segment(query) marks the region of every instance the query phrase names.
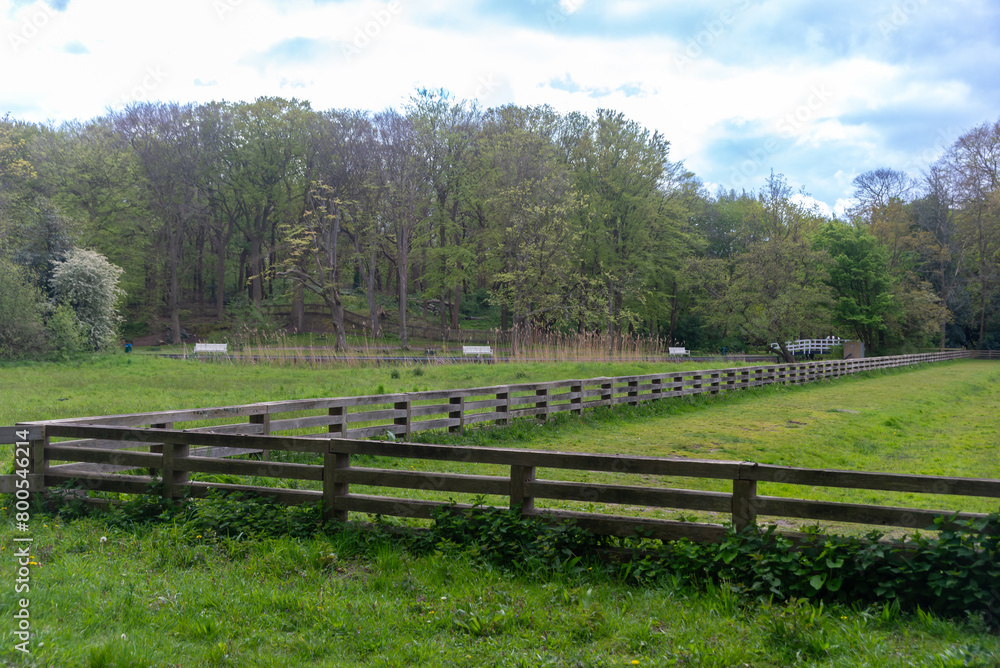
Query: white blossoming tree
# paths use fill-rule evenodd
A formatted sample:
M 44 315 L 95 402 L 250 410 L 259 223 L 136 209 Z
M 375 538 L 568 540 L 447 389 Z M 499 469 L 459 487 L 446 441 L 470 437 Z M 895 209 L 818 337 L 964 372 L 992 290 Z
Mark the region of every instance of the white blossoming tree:
M 108 349 L 116 346 L 118 335 L 117 329 L 122 319 L 117 310 L 117 303 L 126 294 L 117 286 L 124 269 L 111 263 L 102 255 L 94 251 L 76 248 L 67 253 L 64 261 L 56 262 L 50 282 L 57 304 L 67 304 L 73 308 L 89 343 L 95 350 Z

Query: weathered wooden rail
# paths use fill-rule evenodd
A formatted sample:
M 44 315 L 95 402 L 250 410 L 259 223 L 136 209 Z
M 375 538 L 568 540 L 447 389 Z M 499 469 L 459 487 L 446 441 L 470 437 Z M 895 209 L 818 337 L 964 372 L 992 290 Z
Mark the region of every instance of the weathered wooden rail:
M 219 407 L 63 419 L 20 423 L 27 425 L 57 425 L 90 424 L 179 428 L 184 425 L 213 432 L 262 435 L 307 430 L 344 438 L 365 438 L 387 434 L 405 438 L 416 432 L 431 429 L 463 430 L 467 426 L 485 421 L 504 425 L 517 418 L 532 417 L 543 420 L 563 411 L 578 413 L 600 407 L 639 403 L 671 397 L 722 392 L 774 384 L 793 384 L 835 378 L 853 373 L 971 357 L 968 351 L 947 352 L 847 360 L 836 360 L 699 370 L 675 371 L 655 374 L 516 384 L 500 386 L 375 395 L 280 401 Z M 105 447 L 119 448 L 124 446 L 109 441 Z
M 536 498 L 727 513 L 737 527 L 752 523 L 757 515 L 921 528 L 939 511 L 832 503 L 757 495 L 757 482 L 1000 497 L 1000 481 L 781 468 L 744 462 L 703 461 L 440 446 L 356 440 L 388 433 L 404 438 L 426 428 L 458 431 L 478 422 L 505 424 L 519 417 L 546 419 L 555 414 L 695 394 L 714 393 L 778 383 L 802 383 L 864 371 L 970 357 L 966 351 L 675 372 L 659 374 L 383 395 L 312 399 L 22 423 L 18 428 L 29 432 L 31 490 L 35 493 L 69 483 L 88 490 L 144 495 L 157 480 L 165 497 L 204 496 L 215 488 L 269 495 L 284 503 L 322 503 L 327 515 L 345 520 L 350 512 L 427 518 L 439 502 L 350 492 L 352 485 L 502 496 L 524 513 L 573 518 L 599 533 L 622 534 L 641 528 L 663 538 L 685 535 L 702 540 L 715 540 L 725 533 L 721 525 L 674 522 L 535 508 Z M 540 468 L 732 480 L 732 492 L 710 492 L 662 487 L 576 483 L 538 478 Z M 509 467 L 509 477 L 473 473 L 429 473 L 352 467 L 351 455 L 401 457 Z M 211 473 L 306 481 L 317 489 L 294 489 L 256 485 L 230 485 L 190 479 L 190 473 Z M 229 457 L 275 451 L 311 452 L 322 465 L 237 459 Z M 14 490 L 15 476 L 0 476 L 0 493 Z
M 416 490 L 501 497 L 524 515 L 572 521 L 596 534 L 621 536 L 642 535 L 668 540 L 684 537 L 700 541 L 720 541 L 728 532 L 724 523 L 688 522 L 627 516 L 614 512 L 622 505 L 716 513 L 739 529 L 756 523 L 759 516 L 923 529 L 931 525 L 937 515 L 952 515 L 955 511 L 843 503 L 761 495 L 757 485 L 773 483 L 960 496 L 1000 498 L 1000 480 L 793 468 L 735 461 L 701 460 L 437 445 L 349 439 L 244 435 L 114 426 L 52 424 L 30 428 L 29 447 L 32 453 L 29 478 L 33 492 L 70 483 L 75 489 L 132 494 L 158 493 L 168 498 L 203 497 L 217 490 L 269 496 L 284 504 L 321 504 L 326 517 L 347 521 L 351 512 L 415 518 L 430 518 L 435 508 L 452 505 L 449 501 L 395 497 L 391 490 Z M 730 480 L 731 492 L 702 491 L 671 486 L 572 482 L 544 477 L 558 470 L 594 471 L 649 481 L 649 476 Z M 314 453 L 321 464 L 229 459 L 195 454 L 198 446 L 219 449 L 244 448 Z M 413 459 L 461 465 L 472 472 L 412 471 L 354 465 L 351 458 L 358 456 Z M 196 471 L 313 482 L 315 490 L 190 480 Z M 158 445 L 159 451 L 148 452 L 45 442 L 57 437 Z M 141 475 L 75 470 L 50 465 L 55 461 L 86 462 L 143 471 Z M 544 500 L 575 501 L 605 508 L 605 513 L 545 508 Z M 358 486 L 390 491 L 389 495 L 356 492 Z M 960 513 L 958 520 L 984 517 L 976 513 Z M 505 467 L 506 475 L 494 475 L 497 467 Z

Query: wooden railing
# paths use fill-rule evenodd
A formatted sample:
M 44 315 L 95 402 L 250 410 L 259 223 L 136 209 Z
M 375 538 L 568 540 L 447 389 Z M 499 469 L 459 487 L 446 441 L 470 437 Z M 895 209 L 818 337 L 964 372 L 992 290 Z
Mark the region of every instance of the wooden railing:
M 32 491 L 69 484 L 77 489 L 132 494 L 158 493 L 168 498 L 203 497 L 218 489 L 267 496 L 285 504 L 322 504 L 325 517 L 347 521 L 351 512 L 426 519 L 438 508 L 456 505 L 448 501 L 353 492 L 357 486 L 394 490 L 453 493 L 504 497 L 504 504 L 524 515 L 572 521 L 596 534 L 622 536 L 641 535 L 668 540 L 682 538 L 709 542 L 722 540 L 728 530 L 723 521 L 740 528 L 756 524 L 759 516 L 923 529 L 931 525 L 938 515 L 952 516 L 955 511 L 833 502 L 760 495 L 757 485 L 773 483 L 971 497 L 1000 498 L 1000 480 L 793 468 L 735 461 L 702 460 L 453 446 L 347 439 L 239 435 L 113 426 L 51 424 L 31 429 Z M 649 475 L 730 480 L 731 491 L 717 492 L 660 486 L 582 482 L 543 478 L 540 473 L 565 470 L 610 473 L 648 483 Z M 713 513 L 721 522 L 691 522 L 632 517 L 614 514 L 620 504 Z M 351 460 L 358 455 L 460 464 L 463 471 L 416 471 L 358 466 Z M 196 471 L 303 481 L 318 489 L 298 489 L 189 480 Z M 238 448 L 312 453 L 320 464 L 228 459 L 220 456 Z M 59 436 L 104 443 L 154 444 L 159 450 L 147 452 L 47 442 Z M 82 462 L 144 471 L 142 475 L 73 470 L 50 465 L 55 461 Z M 605 508 L 606 513 L 544 508 L 544 500 L 574 501 Z M 983 517 L 977 513 L 960 513 L 958 521 Z M 495 476 L 498 465 L 510 473 Z
M 634 405 L 663 398 L 736 390 L 773 384 L 805 383 L 854 373 L 970 357 L 966 350 L 914 355 L 682 371 L 655 374 L 530 383 L 474 388 L 346 397 L 293 400 L 229 406 L 62 419 L 20 423 L 27 425 L 57 425 L 90 424 L 179 428 L 189 424 L 196 429 L 220 433 L 260 435 L 309 431 L 345 438 L 365 438 L 390 434 L 405 438 L 418 431 L 433 429 L 463 430 L 467 426 L 485 421 L 505 425 L 518 418 L 533 417 L 543 420 L 561 412 L 581 413 L 587 409 L 624 404 Z M 122 447 L 109 442 L 105 447 Z

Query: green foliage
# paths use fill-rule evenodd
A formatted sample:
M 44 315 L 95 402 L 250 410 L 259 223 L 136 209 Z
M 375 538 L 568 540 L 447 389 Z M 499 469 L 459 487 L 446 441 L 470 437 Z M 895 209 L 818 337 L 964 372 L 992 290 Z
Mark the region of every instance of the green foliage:
M 240 294 L 232 299 L 226 309 L 226 315 L 230 323 L 229 342 L 238 348 L 243 348 L 260 343 L 268 338 L 278 328 L 273 320 L 268 316 L 244 294 Z
M 79 321 L 73 308 L 68 304 L 59 304 L 50 316 L 46 325 L 48 347 L 55 358 L 64 361 L 86 349 L 88 342 L 82 325 Z
M 807 239 L 808 233 L 818 225 L 818 217 L 792 200 L 792 194 L 782 176 L 771 174 L 767 188 L 756 197 L 748 195 L 730 198 L 725 205 L 741 222 L 731 249 L 719 249 L 726 255 L 693 259 L 689 270 L 699 276 L 698 283 L 704 297 L 700 307 L 707 324 L 731 335 L 737 335 L 754 345 L 766 346 L 775 341 L 783 347 L 785 341 L 798 338 L 804 333 L 825 331 L 829 326 L 830 301 L 829 288 L 825 285 L 827 254 L 812 248 Z
M 84 329 L 89 345 L 95 350 L 110 349 L 117 345 L 117 328 L 122 319 L 117 312 L 118 301 L 125 295 L 117 285 L 123 270 L 110 262 L 98 252 L 76 248 L 66 254 L 65 261 L 56 262 L 50 282 L 57 302 L 71 306 Z
M 173 524 L 185 535 L 208 539 L 267 537 L 288 536 L 298 538 L 315 535 L 322 525 L 321 515 L 317 506 L 285 506 L 263 497 L 214 490 L 209 497 L 197 500 L 170 501 L 156 494 L 157 489 L 152 489 L 153 494 L 140 496 L 112 507 L 102 516 L 108 526 L 124 529 L 132 529 L 138 526 L 164 523 Z
M 887 329 L 887 319 L 898 306 L 893 297 L 893 281 L 889 271 L 887 254 L 876 238 L 865 230 L 832 220 L 823 225 L 814 240 L 814 246 L 827 252 L 831 260 L 828 266 L 829 276 L 827 282 L 834 294 L 833 322 L 851 332 L 853 336 L 863 341 L 868 351 L 877 351 L 879 342 L 879 334 Z
M 884 543 L 876 532 L 864 537 L 815 535 L 799 546 L 775 532 L 773 525 L 761 533 L 754 528 L 729 534 L 720 544 L 697 544 L 685 539 L 659 545 L 641 538 L 623 542 L 622 546 L 637 551 L 631 560 L 605 562 L 603 566 L 626 582 L 644 586 L 681 582 L 704 586 L 712 582 L 748 600 L 768 600 L 803 601 L 849 605 L 891 605 L 905 611 L 927 610 L 949 618 L 985 617 L 994 627 L 1000 623 L 993 615 L 1000 578 L 1000 516 L 994 514 L 983 520 L 953 524 L 946 518 L 937 518 L 933 528 L 940 529 L 938 536 L 918 534 L 902 544 Z M 517 511 L 477 507 L 465 510 L 449 507 L 435 511 L 433 528 L 418 544 L 440 550 L 468 550 L 495 565 L 527 573 L 578 573 L 597 562 L 600 550 L 610 545 L 607 538 L 597 537 L 571 523 L 554 524 L 535 518 L 522 517 Z M 809 621 L 801 619 L 798 611 L 781 623 L 774 633 L 794 636 Z M 816 653 L 822 646 L 808 646 L 808 651 Z
M 1000 516 L 994 514 L 985 519 L 952 525 L 947 518 L 936 518 L 934 528 L 941 529 L 937 536 L 919 534 L 898 545 L 880 541 L 881 535 L 874 532 L 865 537 L 814 536 L 798 548 L 774 531 L 774 525 L 762 533 L 752 528 L 738 534 L 734 532 L 718 545 L 692 543 L 685 540 L 667 544 L 624 567 L 622 574 L 629 582 L 648 583 L 679 577 L 690 582 L 722 582 L 745 597 L 784 600 L 798 599 L 846 604 L 893 605 L 905 611 L 928 610 L 947 617 L 963 619 L 983 615 L 995 627 L 1000 621 L 993 616 L 1000 576 Z
M 437 508 L 433 513 L 434 523 L 428 534 L 422 537 L 418 544 L 444 551 L 458 547 L 463 550 L 472 550 L 478 557 L 495 565 L 528 573 L 545 571 L 574 572 L 581 570 L 581 560 L 594 557 L 596 549 L 605 544 L 605 540 L 589 533 L 570 523 L 543 523 L 536 519 L 523 517 L 518 510 L 506 510 L 483 507 L 478 504 L 469 510 L 452 507 Z
M 42 293 L 30 281 L 24 269 L 7 258 L 0 255 L 0 324 L 0 359 L 15 359 L 28 357 L 41 351 L 44 347 L 45 338 L 42 319 Z

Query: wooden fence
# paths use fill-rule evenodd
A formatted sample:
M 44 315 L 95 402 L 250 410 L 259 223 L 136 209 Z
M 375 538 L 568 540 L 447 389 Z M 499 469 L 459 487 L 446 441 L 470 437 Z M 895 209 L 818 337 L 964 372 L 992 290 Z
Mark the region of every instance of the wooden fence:
M 240 405 L 105 416 L 82 417 L 20 423 L 27 425 L 91 424 L 177 428 L 183 424 L 199 430 L 235 434 L 271 434 L 307 430 L 343 438 L 366 438 L 388 434 L 407 439 L 412 433 L 430 429 L 461 431 L 467 426 L 484 421 L 504 425 L 517 418 L 532 417 L 544 420 L 559 412 L 580 413 L 587 409 L 624 404 L 634 405 L 663 398 L 729 391 L 772 384 L 801 383 L 834 378 L 854 373 L 970 357 L 968 351 L 947 352 L 847 360 L 835 360 L 716 369 L 677 371 L 655 374 L 529 383 L 475 388 L 269 402 Z
M 70 483 L 88 490 L 143 494 L 159 479 L 165 497 L 202 496 L 217 488 L 275 496 L 281 503 L 323 503 L 326 514 L 346 520 L 349 511 L 426 518 L 440 502 L 351 493 L 351 484 L 502 496 L 526 514 L 537 514 L 535 498 L 717 512 L 731 515 L 734 525 L 743 527 L 759 515 L 910 527 L 926 527 L 937 511 L 831 503 L 757 496 L 758 481 L 975 496 L 1000 496 L 1000 481 L 794 469 L 741 462 L 702 461 L 424 445 L 356 440 L 388 433 L 403 437 L 428 428 L 458 431 L 478 422 L 505 424 L 519 417 L 546 419 L 553 414 L 688 395 L 719 392 L 777 383 L 801 383 L 870 370 L 970 357 L 966 351 L 917 355 L 674 372 L 669 373 L 372 396 L 311 399 L 208 408 L 65 419 L 19 424 L 19 452 L 29 452 L 27 473 L 32 493 Z M 591 470 L 626 474 L 684 476 L 732 480 L 732 493 L 623 485 L 585 484 L 538 479 L 538 468 Z M 717 540 L 725 531 L 720 525 L 628 518 L 548 509 L 545 515 L 572 518 L 596 532 L 622 535 L 640 528 L 664 539 L 684 535 L 701 540 Z M 352 467 L 351 455 L 402 457 L 510 467 L 510 476 L 457 473 L 429 473 Z M 308 481 L 319 489 L 292 489 L 252 485 L 232 485 L 190 480 L 189 473 L 225 474 Z M 234 459 L 230 456 L 275 451 L 309 452 L 320 464 Z M 0 492 L 14 492 L 17 476 L 1 476 Z
M 951 515 L 953 511 L 830 502 L 758 495 L 758 482 L 946 495 L 1000 498 L 1000 480 L 805 469 L 732 461 L 700 460 L 435 445 L 350 439 L 239 435 L 114 426 L 52 424 L 27 428 L 27 448 L 32 452 L 30 480 L 32 491 L 71 483 L 76 489 L 133 494 L 159 493 L 168 498 L 204 497 L 215 489 L 269 496 L 284 504 L 321 504 L 326 517 L 348 521 L 350 512 L 429 519 L 436 507 L 451 506 L 451 502 L 354 492 L 352 486 L 471 494 L 506 497 L 506 504 L 525 515 L 572 521 L 596 534 L 621 536 L 642 535 L 668 540 L 684 537 L 700 541 L 720 541 L 728 530 L 722 523 L 688 522 L 615 515 L 614 506 L 625 505 L 717 513 L 738 528 L 754 524 L 760 516 L 924 529 L 939 515 Z M 578 482 L 542 478 L 542 471 L 579 470 L 614 473 L 648 482 L 649 475 L 730 480 L 731 492 L 709 492 L 672 487 Z M 457 463 L 508 467 L 509 475 L 413 471 L 352 465 L 352 455 Z M 310 482 L 320 489 L 299 489 L 193 481 L 188 476 L 192 473 L 221 473 Z M 244 448 L 314 453 L 321 464 L 226 459 L 222 456 Z M 153 469 L 157 476 L 85 471 L 51 465 L 56 461 L 85 462 L 133 470 Z M 610 514 L 543 508 L 539 502 L 548 499 L 611 506 Z M 55 437 L 86 439 L 91 443 L 125 443 L 149 446 L 149 452 L 46 442 Z M 961 513 L 958 520 L 984 517 L 975 513 Z M 155 493 L 151 485 L 162 483 Z

